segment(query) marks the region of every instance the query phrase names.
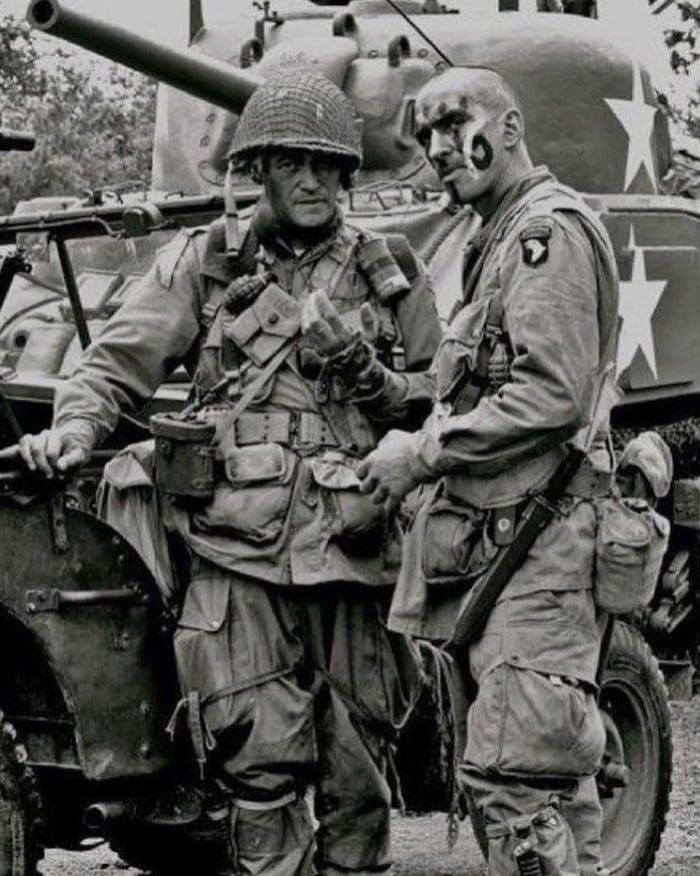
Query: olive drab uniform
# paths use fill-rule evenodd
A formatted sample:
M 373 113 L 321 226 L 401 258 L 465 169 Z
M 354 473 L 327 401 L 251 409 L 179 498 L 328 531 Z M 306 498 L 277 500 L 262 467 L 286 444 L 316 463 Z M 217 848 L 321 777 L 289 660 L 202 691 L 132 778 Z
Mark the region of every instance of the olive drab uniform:
M 488 565 L 498 548 L 511 540 L 525 499 L 543 488 L 565 454 L 565 441 L 580 439 L 599 412 L 600 389 L 614 356 L 618 288 L 614 255 L 605 229 L 576 193 L 559 184 L 545 168 L 536 168 L 513 185 L 465 255 L 465 297 L 446 332 L 436 359 L 437 401 L 428 429 L 436 439 L 436 456 L 426 461 L 441 478 L 424 496 L 405 542 L 404 560 L 390 615 L 390 628 L 435 640 L 449 640 L 470 584 Z M 604 749 L 605 735 L 595 698 L 602 625 L 592 597 L 596 512 L 592 499 L 610 492 L 612 460 L 606 444 L 607 416 L 601 416 L 585 462 L 570 485 L 553 522 L 539 536 L 494 607 L 482 633 L 462 658 L 479 691 L 469 710 L 461 780 L 484 817 L 489 841 L 489 873 L 498 876 L 534 872 L 592 876 L 600 865 L 600 808 L 592 781 Z M 569 800 L 577 808 L 570 827 L 562 816 Z M 535 847 L 543 870 L 527 869 Z
M 414 653 L 403 637 L 388 632 L 380 618 L 397 572 L 400 550 L 398 525 L 360 493 L 354 467 L 393 420 L 418 426 L 432 399 L 432 380 L 425 371 L 438 345 L 439 329 L 432 294 L 421 266 L 403 238 L 387 240 L 348 228 L 339 212 L 328 235 L 300 255 L 289 248 L 269 223 L 252 224 L 259 245 L 256 270 L 274 279 L 239 313 L 218 306 L 240 268 L 226 258 L 223 225 L 181 234 L 158 256 L 156 265 L 88 351 L 70 380 L 58 392 L 55 421 L 58 426 L 76 418 L 91 424 L 99 440 L 115 426 L 119 409 L 139 407 L 179 362 L 193 370 L 196 419 L 214 425 L 216 447 L 213 490 L 206 499 L 192 502 L 160 495 L 163 522 L 189 549 L 193 567 L 174 641 L 183 695 L 183 723 L 196 724 L 199 755 L 225 784 L 233 802 L 233 843 L 241 873 L 311 873 L 313 833 L 302 791 L 308 781 L 315 783 L 316 849 L 314 863 L 319 873 L 377 873 L 390 866 L 387 758 L 394 731 L 406 717 L 420 680 Z M 373 342 L 388 367 L 401 370 L 400 391 L 359 398 L 316 364 L 299 333 L 299 299 L 313 289 L 324 289 L 348 325 L 357 324 L 360 305 L 373 304 L 378 330 Z M 134 452 L 113 460 L 105 474 L 117 499 L 131 483 L 143 486 L 151 472 L 147 449 L 139 448 L 139 477 L 134 477 Z M 257 382 L 255 395 L 232 423 L 231 408 Z

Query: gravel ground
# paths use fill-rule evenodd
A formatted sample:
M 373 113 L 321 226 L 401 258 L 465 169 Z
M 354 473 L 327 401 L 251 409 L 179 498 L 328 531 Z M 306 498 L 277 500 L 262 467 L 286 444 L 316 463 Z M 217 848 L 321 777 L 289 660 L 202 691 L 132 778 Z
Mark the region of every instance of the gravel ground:
M 692 701 L 672 704 L 674 735 L 674 786 L 667 826 L 651 876 L 698 876 L 700 872 L 700 695 Z M 444 814 L 416 817 L 402 817 L 397 814 L 394 822 L 395 876 L 480 876 L 484 872 L 480 854 L 468 825 L 462 824 L 456 846 L 449 852 L 445 846 L 446 824 Z M 70 854 L 59 850 L 49 850 L 42 865 L 43 876 L 137 876 L 137 871 L 119 866 L 116 858 L 104 845 L 87 852 Z

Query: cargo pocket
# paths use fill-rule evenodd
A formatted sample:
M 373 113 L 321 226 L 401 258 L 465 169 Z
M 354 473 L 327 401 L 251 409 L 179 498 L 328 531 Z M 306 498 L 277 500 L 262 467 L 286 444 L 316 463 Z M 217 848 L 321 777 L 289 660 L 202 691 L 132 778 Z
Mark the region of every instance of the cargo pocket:
M 609 498 L 599 502 L 599 520 L 595 551 L 594 599 L 600 608 L 615 614 L 625 614 L 641 608 L 651 600 L 654 594 L 663 559 L 668 543 L 670 526 L 668 520 L 651 508 L 645 500 Z
M 387 518 L 383 506 L 374 503 L 370 496 L 360 492 L 360 482 L 354 470 L 359 461 L 334 451 L 321 456 L 306 461 L 314 481 L 320 489 L 321 496 L 331 527 L 331 537 L 350 553 L 369 555 L 379 555 L 385 540 Z
M 484 770 L 519 776 L 579 777 L 593 774 L 598 767 L 605 747 L 605 731 L 594 696 L 581 685 L 570 684 L 562 678 L 515 666 L 504 662 L 487 674 L 480 683 L 478 695 L 468 714 L 467 760 Z
M 212 501 L 202 510 L 192 515 L 193 527 L 195 531 L 224 535 L 230 535 L 252 543 L 262 545 L 274 542 L 281 534 L 288 511 L 298 459 L 294 453 L 278 444 L 267 443 L 232 448 L 226 453 L 225 464 L 227 482 L 217 485 Z
M 188 589 L 181 616 L 174 637 L 174 649 L 181 688 L 185 696 L 193 691 L 198 691 L 202 700 L 211 694 L 231 686 L 234 682 L 233 669 L 233 657 L 227 619 L 229 615 L 230 595 L 230 583 L 222 577 L 206 577 L 192 580 Z M 207 706 L 204 718 L 208 729 L 212 732 L 234 724 L 239 717 L 233 715 L 230 698 L 214 700 Z
M 417 517 L 415 525 L 423 530 L 419 534 L 421 542 L 422 569 L 426 582 L 432 585 L 441 586 L 458 583 L 463 585 L 466 578 L 475 577 L 487 568 L 492 553 L 485 541 L 485 512 L 457 502 L 439 491 L 427 497 L 427 505 Z

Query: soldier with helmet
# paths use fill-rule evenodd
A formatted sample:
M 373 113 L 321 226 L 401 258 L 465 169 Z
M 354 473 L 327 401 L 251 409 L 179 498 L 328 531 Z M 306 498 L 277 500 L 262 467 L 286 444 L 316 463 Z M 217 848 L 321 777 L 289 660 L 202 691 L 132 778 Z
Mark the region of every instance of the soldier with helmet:
M 607 444 L 607 385 L 615 353 L 618 283 L 614 253 L 603 225 L 576 193 L 559 183 L 545 167 L 534 167 L 525 144 L 523 113 L 515 91 L 497 72 L 481 68 L 452 68 L 425 84 L 416 98 L 417 133 L 453 202 L 472 205 L 482 218 L 482 229 L 465 247 L 462 296 L 436 357 L 436 405 L 427 426 L 413 434 L 391 431 L 359 467 L 364 488 L 389 507 L 420 484 L 427 484 L 405 542 L 404 561 L 390 615 L 390 628 L 441 642 L 451 641 L 470 609 L 470 591 L 491 565 L 521 538 L 523 515 L 569 459 L 585 459 L 561 494 L 546 497 L 554 518 L 524 550 L 525 559 L 494 596 L 484 627 L 454 651 L 458 667 L 479 689 L 469 710 L 460 779 L 485 824 L 491 876 L 601 874 L 601 809 L 594 780 L 605 746 L 605 731 L 596 703 L 601 634 L 607 620 L 593 598 L 597 522 L 596 501 L 607 501 L 613 490 L 612 461 Z
M 58 389 L 52 429 L 21 440 L 20 451 L 28 466 L 52 475 L 82 463 L 116 425 L 120 411 L 140 408 L 174 367 L 183 363 L 193 374 L 192 404 L 178 417 L 155 417 L 156 455 L 150 445 L 133 448 L 107 465 L 108 507 L 122 508 L 121 529 L 136 542 L 144 517 L 128 516 L 130 486 L 157 483 L 158 520 L 185 551 L 191 568 L 174 642 L 183 697 L 180 712 L 202 769 L 215 781 L 229 815 L 222 836 L 231 843 L 216 872 L 252 874 L 379 873 L 390 868 L 388 762 L 394 734 L 411 705 L 420 678 L 414 651 L 402 636 L 388 632 L 381 618 L 398 568 L 400 531 L 396 519 L 360 493 L 356 466 L 393 422 L 416 428 L 429 408 L 433 384 L 426 371 L 439 341 L 439 325 L 424 269 L 403 238 L 368 234 L 346 225 L 337 198 L 361 162 L 361 144 L 352 105 L 339 88 L 318 73 L 302 69 L 271 77 L 253 94 L 238 122 L 229 156 L 262 183 L 263 194 L 238 253 L 227 252 L 225 222 L 182 233 L 158 255 L 155 266 L 86 353 L 71 378 Z M 314 785 L 315 837 L 304 793 L 309 783 Z

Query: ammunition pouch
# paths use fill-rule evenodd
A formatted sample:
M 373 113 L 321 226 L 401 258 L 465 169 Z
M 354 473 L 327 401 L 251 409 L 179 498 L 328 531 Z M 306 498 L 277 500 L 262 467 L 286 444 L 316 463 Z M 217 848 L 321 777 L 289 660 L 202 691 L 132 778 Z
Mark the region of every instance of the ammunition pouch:
M 318 457 L 311 458 L 306 461 L 314 483 L 318 486 L 326 517 L 330 521 L 331 537 L 349 553 L 368 555 L 378 555 L 384 544 L 388 520 L 383 506 L 374 503 L 370 496 L 360 492 L 360 482 L 355 470 L 360 461 L 338 452 L 330 451 Z
M 227 313 L 222 318 L 222 332 L 225 338 L 233 342 L 257 367 L 264 367 L 281 348 L 300 331 L 300 310 L 298 302 L 275 283 L 269 283 L 253 302 L 243 312 L 236 316 Z
M 601 609 L 616 614 L 626 614 L 634 611 L 649 603 L 654 594 L 663 559 L 668 543 L 670 527 L 669 521 L 651 508 L 645 500 L 628 498 L 610 497 L 598 501 L 597 508 L 599 518 L 595 549 L 594 599 Z
M 192 515 L 192 526 L 195 531 L 231 536 L 259 545 L 272 543 L 281 535 L 289 509 L 294 483 L 294 477 L 299 461 L 295 453 L 279 444 L 265 443 L 229 447 L 222 450 L 224 472 L 227 478 L 215 487 L 211 501 Z
M 214 494 L 215 481 L 214 462 L 215 448 L 214 444 L 215 426 L 211 423 L 189 420 L 166 414 L 155 414 L 150 417 L 149 424 L 155 440 L 154 466 L 155 484 L 162 491 L 176 496 L 202 500 L 210 498 Z
M 336 447 L 338 443 L 331 428 L 322 416 L 312 411 L 280 411 L 258 412 L 242 412 L 231 428 L 230 438 L 233 444 L 241 446 L 266 443 L 277 443 L 303 452 L 312 448 L 325 447 Z
M 424 496 L 413 523 L 410 537 L 417 540 L 423 576 L 427 584 L 432 587 L 442 587 L 453 585 L 464 587 L 469 580 L 473 580 L 486 569 L 496 550 L 487 535 L 488 512 L 463 503 L 445 493 L 444 484 L 440 483 Z
M 428 585 L 442 587 L 456 584 L 463 588 L 482 574 L 494 559 L 499 548 L 508 545 L 513 541 L 522 512 L 528 503 L 529 498 L 496 507 L 482 508 L 465 501 L 445 487 L 445 482 L 441 481 L 436 487 L 424 494 L 409 535 L 418 547 L 423 577 Z M 573 503 L 580 499 L 595 500 L 611 496 L 611 473 L 594 469 L 585 459 L 566 489 L 559 510 L 559 514 L 567 514 Z

